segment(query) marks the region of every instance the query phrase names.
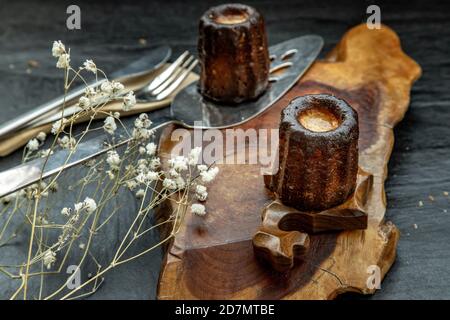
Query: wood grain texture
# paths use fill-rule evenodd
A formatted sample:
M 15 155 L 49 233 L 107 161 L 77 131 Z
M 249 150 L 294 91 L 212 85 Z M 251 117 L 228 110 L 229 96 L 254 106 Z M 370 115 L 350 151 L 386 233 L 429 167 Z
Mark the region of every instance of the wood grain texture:
M 206 203 L 208 214 L 205 218 L 187 216 L 183 226 L 169 247 L 160 278 L 158 297 L 162 299 L 331 299 L 342 293 L 352 291 L 366 294 L 373 293 L 374 289 L 367 288 L 368 266 L 377 265 L 383 278 L 394 261 L 399 233 L 396 227 L 384 219 L 386 204 L 384 184 L 387 174 L 387 164 L 393 145 L 393 128 L 403 117 L 409 103 L 409 95 L 412 84 L 421 74 L 421 68 L 401 50 L 399 38 L 392 30 L 384 26 L 379 30 L 368 30 L 363 24 L 347 32 L 337 47 L 332 50 L 325 61 L 316 62 L 296 87 L 268 111 L 241 126 L 244 130 L 248 128 L 277 128 L 281 109 L 295 97 L 306 94 L 319 93 L 332 94 L 347 101 L 358 113 L 360 126 L 359 149 L 359 166 L 374 177 L 367 205 L 369 217 L 367 230 L 361 230 L 315 235 L 310 236 L 310 249 L 303 262 L 286 273 L 277 273 L 258 262 L 253 253 L 251 238 L 261 222 L 261 210 L 270 199 L 270 194 L 265 188 L 257 166 L 241 165 L 223 165 L 217 179 L 211 187 L 209 197 Z M 162 137 L 161 152 L 169 153 L 175 144 L 169 140 L 170 130 Z
M 333 231 L 352 230 L 363 230 L 367 228 L 368 217 L 366 207 L 373 183 L 373 176 L 359 169 L 354 193 L 342 204 L 319 212 L 311 212 L 299 211 L 282 203 L 278 197 L 274 196 L 275 200 L 262 209 L 262 222 L 260 227 L 253 238 L 253 246 L 256 257 L 266 262 L 274 269 L 280 272 L 285 272 L 292 268 L 296 260 L 303 264 L 304 257 L 309 249 L 310 242 L 308 234 L 315 234 Z

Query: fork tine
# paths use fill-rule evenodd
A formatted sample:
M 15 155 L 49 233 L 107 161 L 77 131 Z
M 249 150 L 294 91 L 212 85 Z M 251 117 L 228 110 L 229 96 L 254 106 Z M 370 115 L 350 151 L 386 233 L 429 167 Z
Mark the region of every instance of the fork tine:
M 152 91 L 153 90 L 155 89 L 165 81 L 171 76 L 173 72 L 177 70 L 178 66 L 184 62 L 189 53 L 190 52 L 186 51 L 181 55 L 163 72 L 154 79 L 148 86 L 148 90 Z
M 188 67 L 194 58 L 193 56 L 189 56 L 189 58 L 183 63 L 182 63 L 180 67 L 178 67 L 176 71 L 172 73 L 172 75 L 164 82 L 161 85 L 151 92 L 152 95 L 157 95 L 167 88 L 172 82 L 176 80 L 181 73 Z
M 156 100 L 160 100 L 164 99 L 174 92 L 181 84 L 184 80 L 198 63 L 198 59 L 195 59 L 188 68 L 183 71 L 183 72 L 169 87 L 159 94 L 157 95 Z

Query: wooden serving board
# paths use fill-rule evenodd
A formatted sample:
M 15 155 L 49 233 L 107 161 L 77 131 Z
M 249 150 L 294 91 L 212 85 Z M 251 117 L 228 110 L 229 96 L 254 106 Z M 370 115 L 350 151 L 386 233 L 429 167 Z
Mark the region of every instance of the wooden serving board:
M 361 230 L 311 235 L 311 248 L 304 263 L 298 264 L 287 273 L 278 273 L 257 261 L 253 253 L 252 238 L 261 223 L 261 209 L 273 199 L 265 187 L 258 166 L 244 165 L 220 165 L 220 173 L 209 189 L 209 196 L 206 205 L 208 214 L 203 218 L 187 214 L 181 230 L 168 248 L 160 277 L 158 299 L 331 299 L 344 292 L 374 293 L 375 288 L 366 286 L 373 266 L 379 266 L 381 280 L 394 262 L 399 231 L 392 223 L 384 220 L 386 205 L 384 182 L 387 176 L 387 165 L 394 143 L 393 127 L 402 119 L 408 107 L 411 86 L 421 73 L 419 65 L 402 52 L 399 39 L 393 31 L 385 26 L 378 30 L 369 30 L 363 24 L 349 30 L 324 61 L 317 61 L 296 86 L 280 101 L 260 116 L 240 126 L 241 129 L 278 128 L 281 110 L 294 98 L 301 95 L 317 93 L 328 93 L 344 99 L 358 112 L 360 124 L 359 153 L 359 166 L 374 176 L 372 190 L 368 199 L 369 222 L 367 230 Z M 162 153 L 169 154 L 176 144 L 169 140 L 174 126 L 163 134 L 160 146 Z M 169 212 L 163 208 L 161 214 Z

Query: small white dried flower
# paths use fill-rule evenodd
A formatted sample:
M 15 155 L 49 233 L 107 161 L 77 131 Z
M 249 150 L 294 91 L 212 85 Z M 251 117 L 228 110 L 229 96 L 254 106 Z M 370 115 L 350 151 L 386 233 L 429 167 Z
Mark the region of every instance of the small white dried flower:
M 142 172 L 140 172 L 135 178 L 136 182 L 140 184 L 145 184 L 146 180 L 146 175 Z
M 66 52 L 64 44 L 59 40 L 58 41 L 54 41 L 53 44 L 52 49 L 52 53 L 53 57 L 59 57 Z
M 138 169 L 142 170 L 146 170 L 147 166 L 148 166 L 148 162 L 147 159 L 139 159 L 137 163 L 138 165 Z
M 90 99 L 84 96 L 83 96 L 79 99 L 78 104 L 78 106 L 83 109 L 87 109 L 90 105 L 91 103 Z
M 144 154 L 146 153 L 146 148 L 141 146 L 140 148 L 139 146 L 139 154 L 143 155 Z
M 159 175 L 158 172 L 153 171 L 149 171 L 146 175 L 146 180 L 151 182 L 152 181 L 156 181 L 159 179 Z
M 63 131 L 65 127 L 65 126 L 68 122 L 69 121 L 65 118 L 61 118 L 63 119 L 57 121 L 53 123 L 51 131 L 51 133 L 56 135 L 59 131 Z
M 65 69 L 69 67 L 70 65 L 70 56 L 68 53 L 64 53 L 60 55 L 57 62 L 56 67 L 61 69 Z
M 150 160 L 149 167 L 151 170 L 155 170 L 159 168 L 161 165 L 160 158 L 156 157 L 157 158 L 153 158 Z
M 147 114 L 143 113 L 142 112 L 135 120 L 134 124 L 135 128 L 142 129 L 147 129 L 152 125 L 152 121 L 149 118 Z
M 169 161 L 168 162 L 171 167 L 172 168 L 178 172 L 187 170 L 188 168 L 188 160 L 186 157 L 182 156 L 176 156 L 175 158 L 169 159 Z
M 97 69 L 96 65 L 93 61 L 88 59 L 89 60 L 86 60 L 83 64 L 83 65 L 86 70 L 91 72 L 95 74 L 97 73 Z
M 129 111 L 131 108 L 135 106 L 136 102 L 136 98 L 133 91 L 129 91 L 123 98 L 123 105 L 122 109 L 125 111 Z
M 113 92 L 113 87 L 111 83 L 112 82 L 110 82 L 106 80 L 107 81 L 102 82 L 101 87 L 100 85 L 100 90 L 104 93 L 109 95 L 110 94 Z
M 183 189 L 186 187 L 186 183 L 182 176 L 178 176 L 175 180 L 175 181 L 177 188 L 178 189 L 182 190 Z
M 116 151 L 114 150 L 110 150 L 109 152 L 108 150 L 106 162 L 109 164 L 112 169 L 118 169 L 121 161 L 120 157 Z
M 83 208 L 83 204 L 82 202 L 78 202 L 80 203 L 76 203 L 74 206 L 74 209 L 76 213 L 80 212 Z
M 89 214 L 93 212 L 97 209 L 97 206 L 96 202 L 92 198 L 86 197 L 83 203 L 83 205 L 87 213 L 89 213 Z
M 40 156 L 43 158 L 47 157 L 52 154 L 53 154 L 53 151 L 49 148 L 50 149 L 41 150 L 40 152 Z
M 74 137 L 63 136 L 62 138 L 58 138 L 57 141 L 60 146 L 64 149 L 73 149 L 76 145 L 76 139 L 72 138 Z
M 172 180 L 174 179 L 165 178 L 163 181 L 163 187 L 164 187 L 170 190 L 174 190 L 177 189 L 177 185 L 176 181 Z
M 200 147 L 196 147 L 190 151 L 189 158 L 189 165 L 196 165 L 198 162 L 200 155 L 202 151 L 202 148 Z
M 196 194 L 196 198 L 200 201 L 204 201 L 206 200 L 208 195 L 206 186 L 201 185 L 197 185 L 195 191 Z
M 147 155 L 152 156 L 156 153 L 156 151 L 157 147 L 155 143 L 152 142 L 146 145 L 146 151 Z
M 120 113 L 118 112 L 114 112 L 113 114 L 114 118 L 119 119 L 120 117 Z
M 65 207 L 61 210 L 61 214 L 65 216 L 70 216 L 72 212 L 72 209 L 70 208 Z
M 197 168 L 200 172 L 202 172 L 208 170 L 208 166 L 206 165 L 200 164 L 202 165 L 198 165 Z
M 113 135 L 117 128 L 117 126 L 115 122 L 115 118 L 111 116 L 109 116 L 105 119 L 103 127 L 106 132 L 111 135 Z
M 145 195 L 145 190 L 143 189 L 139 189 L 136 193 L 136 197 L 139 198 L 143 198 Z
M 84 250 L 86 246 L 84 243 L 80 243 L 79 245 L 79 249 Z
M 152 130 L 141 128 L 134 128 L 132 134 L 133 139 L 143 142 L 144 142 L 150 139 L 154 133 L 154 131 Z
M 12 201 L 15 197 L 15 193 L 13 194 L 12 194 L 2 197 L 0 200 L 3 205 L 6 205 L 12 202 Z
M 212 168 L 208 169 L 210 170 L 200 172 L 201 179 L 204 183 L 208 183 L 214 180 L 219 171 L 219 169 L 218 167 L 214 167 Z
M 50 249 L 49 249 L 44 253 L 43 258 L 43 262 L 47 269 L 50 269 L 52 266 L 56 261 L 56 253 Z
M 36 137 L 39 141 L 44 142 L 47 136 L 45 132 L 39 132 L 37 136 Z
M 124 89 L 125 88 L 123 84 L 119 82 L 113 80 L 111 83 L 112 89 L 113 94 L 117 94 L 116 95 L 122 92 Z
M 110 170 L 106 171 L 106 172 L 108 175 L 110 180 L 114 180 L 116 176 L 114 172 Z
M 97 93 L 95 89 L 95 88 L 89 86 L 85 88 L 85 97 L 90 98 L 95 97 Z
M 206 213 L 206 209 L 204 205 L 196 203 L 195 203 L 191 205 L 191 212 L 199 216 L 204 216 Z
M 39 141 L 35 138 L 34 138 L 30 140 L 29 141 L 26 146 L 27 149 L 31 151 L 35 151 L 38 150 L 39 146 Z
M 169 170 L 168 174 L 173 178 L 179 177 L 180 175 L 180 173 L 174 169 L 173 168 Z
M 138 185 L 136 181 L 134 180 L 127 180 L 129 181 L 125 182 L 125 186 L 131 191 L 133 191 L 137 186 Z

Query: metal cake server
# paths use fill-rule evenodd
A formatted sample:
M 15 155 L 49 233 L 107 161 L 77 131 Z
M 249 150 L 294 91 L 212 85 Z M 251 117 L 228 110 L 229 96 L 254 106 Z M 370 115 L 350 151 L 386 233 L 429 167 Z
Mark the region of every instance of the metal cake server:
M 161 46 L 148 50 L 143 56 L 143 57 L 133 62 L 121 69 L 114 72 L 110 75 L 110 79 L 118 81 L 123 81 L 130 78 L 137 77 L 161 66 L 170 58 L 172 52 L 170 47 L 166 46 Z M 58 97 L 31 110 L 5 123 L 0 125 L 0 137 L 2 137 L 12 133 L 23 126 L 53 110 L 57 110 L 65 101 L 69 101 L 82 95 L 85 91 L 86 86 L 80 86 L 69 91 L 65 97 L 63 96 Z M 88 85 L 96 87 L 107 79 L 103 79 L 96 82 L 91 83 Z
M 255 101 L 246 102 L 238 105 L 219 105 L 203 99 L 198 92 L 196 83 L 187 87 L 175 97 L 170 109 L 158 110 L 150 114 L 153 124 L 152 128 L 156 130 L 168 124 L 177 124 L 187 128 L 226 128 L 238 125 L 255 117 L 271 106 L 278 100 L 296 83 L 317 57 L 323 46 L 323 40 L 320 36 L 308 35 L 286 41 L 269 48 L 272 61 L 271 66 L 271 84 L 264 94 Z M 0 173 L 0 197 L 7 195 L 40 180 L 49 177 L 63 169 L 72 167 L 96 156 L 106 152 L 111 148 L 104 148 L 105 136 L 101 135 L 79 144 L 76 152 L 67 161 L 70 151 L 66 150 L 59 150 L 54 153 L 44 167 L 45 158 L 37 159 Z M 130 140 L 124 140 L 120 145 L 126 144 Z

